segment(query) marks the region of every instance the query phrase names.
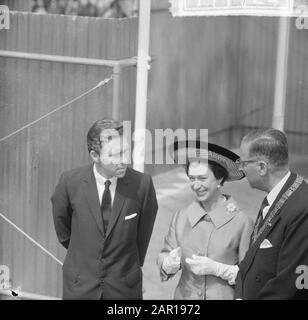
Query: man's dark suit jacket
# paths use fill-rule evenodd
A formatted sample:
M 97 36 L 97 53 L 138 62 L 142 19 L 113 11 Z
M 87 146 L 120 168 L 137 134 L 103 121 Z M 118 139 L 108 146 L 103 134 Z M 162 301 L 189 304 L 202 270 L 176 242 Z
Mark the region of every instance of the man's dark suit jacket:
M 300 274 L 296 273 L 297 267 L 301 265 L 308 266 L 308 186 L 304 181 L 284 204 L 273 219 L 271 225 L 267 227 L 256 241 L 247 252 L 245 257 L 241 263 L 236 283 L 235 298 L 250 299 L 248 300 L 264 299 L 281 300 L 286 299 L 290 300 L 297 299 L 308 299 L 308 289 L 297 289 L 296 284 L 296 280 Z M 269 210 L 268 215 L 284 192 L 292 185 L 296 178 L 296 174 L 292 173 L 273 204 Z M 260 245 L 264 239 L 268 239 L 273 246 L 269 248 L 260 248 Z
M 112 212 L 106 233 L 104 234 L 103 223 L 101 214 L 97 188 L 93 172 L 93 164 L 63 173 L 52 197 L 53 215 L 56 233 L 61 244 L 68 250 L 63 267 L 63 299 L 124 299 L 142 299 L 142 272 L 141 268 L 144 262 L 157 211 L 157 203 L 155 190 L 150 176 L 128 168 L 124 177 L 117 180 L 117 185 L 113 203 Z M 133 218 L 127 219 L 128 215 Z

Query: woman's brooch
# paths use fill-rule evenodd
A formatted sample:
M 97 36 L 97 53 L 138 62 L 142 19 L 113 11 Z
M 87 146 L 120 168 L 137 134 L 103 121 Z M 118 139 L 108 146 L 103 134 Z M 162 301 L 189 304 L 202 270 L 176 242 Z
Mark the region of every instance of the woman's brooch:
M 236 212 L 237 210 L 237 208 L 234 203 L 229 203 L 226 208 L 228 213 L 230 214 Z

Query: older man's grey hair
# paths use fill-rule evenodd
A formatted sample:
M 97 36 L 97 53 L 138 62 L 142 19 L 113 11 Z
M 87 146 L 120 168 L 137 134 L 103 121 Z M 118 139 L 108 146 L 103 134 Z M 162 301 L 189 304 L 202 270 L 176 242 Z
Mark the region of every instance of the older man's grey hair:
M 288 145 L 287 138 L 284 132 L 273 128 L 267 128 L 265 129 L 256 129 L 251 131 L 246 135 L 244 137 L 242 141 L 249 144 L 249 157 L 264 158 L 274 167 L 280 167 L 288 165 Z

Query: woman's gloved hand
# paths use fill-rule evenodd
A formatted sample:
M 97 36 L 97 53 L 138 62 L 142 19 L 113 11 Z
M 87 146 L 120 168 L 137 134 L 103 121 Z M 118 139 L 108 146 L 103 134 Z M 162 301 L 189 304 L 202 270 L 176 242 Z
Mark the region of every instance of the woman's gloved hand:
M 192 272 L 197 275 L 213 275 L 222 278 L 223 280 L 227 280 L 230 285 L 234 285 L 237 274 L 239 269 L 237 265 L 229 265 L 221 263 L 215 261 L 210 258 L 204 256 L 192 255 L 192 259 L 188 258 L 185 260 L 190 266 Z
M 163 261 L 162 268 L 167 274 L 174 274 L 179 271 L 179 270 L 181 266 L 181 247 L 178 247 L 169 252 L 168 256 L 165 257 Z

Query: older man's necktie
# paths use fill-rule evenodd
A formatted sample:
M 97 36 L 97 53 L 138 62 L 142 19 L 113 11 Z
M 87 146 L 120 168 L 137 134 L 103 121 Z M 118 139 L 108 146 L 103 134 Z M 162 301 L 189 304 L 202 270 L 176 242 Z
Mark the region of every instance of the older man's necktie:
M 260 209 L 258 213 L 254 228 L 254 230 L 251 236 L 250 243 L 250 247 L 252 244 L 253 235 L 258 233 L 258 232 L 263 224 L 264 220 L 263 222 L 263 209 L 269 205 L 267 198 L 268 197 L 265 197 L 262 202 Z
M 103 222 L 104 231 L 106 234 L 108 224 L 112 209 L 111 206 L 111 193 L 109 188 L 111 183 L 111 181 L 110 180 L 106 180 L 105 183 L 105 187 L 104 192 L 102 198 L 101 207 L 101 211 Z
M 259 228 L 260 228 L 264 221 L 263 214 L 263 212 L 264 208 L 268 206 L 269 204 L 267 198 L 268 197 L 265 197 L 262 202 L 258 215 L 258 219 L 260 219 Z

